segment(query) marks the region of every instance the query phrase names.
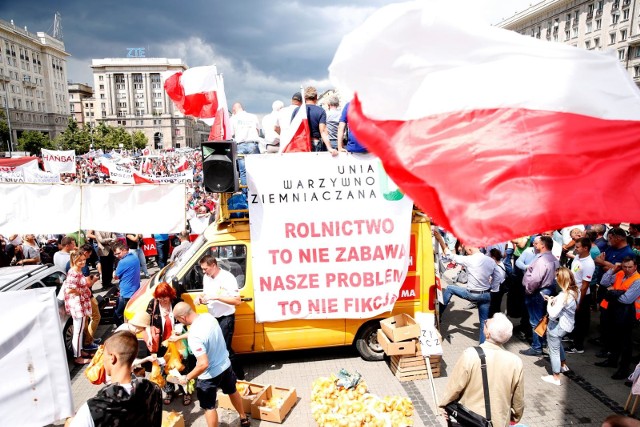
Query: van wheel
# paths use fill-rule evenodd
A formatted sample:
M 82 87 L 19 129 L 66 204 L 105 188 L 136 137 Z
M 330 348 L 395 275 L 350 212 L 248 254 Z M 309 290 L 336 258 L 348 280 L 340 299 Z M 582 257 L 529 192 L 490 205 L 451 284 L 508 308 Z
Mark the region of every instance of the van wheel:
M 362 358 L 367 361 L 381 361 L 384 357 L 384 352 L 377 339 L 378 321 L 375 321 L 364 324 L 358 333 L 354 342 L 357 350 Z
M 73 337 L 73 322 L 72 318 L 69 318 L 66 323 L 63 329 L 63 339 L 65 348 L 68 356 L 73 356 L 73 349 L 72 345 Z

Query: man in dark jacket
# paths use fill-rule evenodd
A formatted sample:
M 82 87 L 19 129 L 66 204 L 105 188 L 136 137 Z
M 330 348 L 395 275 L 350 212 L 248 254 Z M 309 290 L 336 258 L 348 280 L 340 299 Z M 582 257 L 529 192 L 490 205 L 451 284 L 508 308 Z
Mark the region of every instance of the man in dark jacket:
M 116 333 L 106 340 L 103 359 L 106 375 L 110 377 L 111 383 L 100 390 L 95 397 L 90 399 L 80 407 L 74 418 L 65 424 L 70 427 L 109 426 L 155 426 L 160 427 L 162 422 L 162 396 L 160 388 L 153 383 L 145 379 L 132 376 L 132 365 L 138 351 L 138 342 L 136 337 L 133 333 L 126 331 Z

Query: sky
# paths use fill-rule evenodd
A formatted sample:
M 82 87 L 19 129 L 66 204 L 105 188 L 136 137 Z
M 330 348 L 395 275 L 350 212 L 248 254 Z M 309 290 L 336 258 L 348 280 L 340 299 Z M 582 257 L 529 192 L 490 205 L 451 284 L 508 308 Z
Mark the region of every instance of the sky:
M 93 84 L 90 60 L 97 58 L 121 58 L 127 56 L 128 48 L 145 48 L 146 57 L 180 58 L 190 67 L 215 64 L 225 80 L 226 95 L 229 103 L 240 101 L 247 111 L 259 114 L 270 113 L 273 101 L 280 99 L 288 106 L 292 94 L 302 86 L 314 85 L 320 93 L 333 88 L 328 78 L 328 68 L 342 37 L 356 27 L 378 8 L 394 2 L 387 0 L 326 0 L 322 2 L 273 0 L 188 0 L 181 2 L 158 0 L 115 1 L 111 0 L 22 0 L 0 2 L 0 18 L 34 33 L 42 31 L 52 34 L 54 13 L 61 12 L 62 30 L 66 51 L 72 55 L 67 60 L 68 81 Z M 473 4 L 478 9 L 478 18 L 494 25 L 541 0 L 475 0 Z M 461 0 L 450 0 L 453 14 Z

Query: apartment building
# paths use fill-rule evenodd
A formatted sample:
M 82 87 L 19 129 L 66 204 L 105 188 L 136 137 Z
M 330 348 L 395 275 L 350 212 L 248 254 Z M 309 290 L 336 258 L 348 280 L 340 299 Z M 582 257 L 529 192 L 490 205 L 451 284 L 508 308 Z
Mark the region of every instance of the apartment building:
M 640 6 L 636 0 L 597 0 L 593 1 L 565 0 L 545 0 L 501 22 L 499 27 L 515 31 L 525 35 L 554 42 L 563 43 L 589 50 L 610 51 L 614 53 L 637 84 L 640 85 Z
M 94 103 L 93 96 L 93 91 L 92 87 L 86 84 L 78 83 L 68 83 L 68 94 L 70 114 L 82 129 L 86 123 L 89 123 L 95 119 Z
M 179 59 L 134 57 L 136 58 L 108 58 L 92 60 L 94 96 L 83 101 L 92 104 L 94 115 L 89 116 L 89 122 L 104 122 L 108 125 L 125 127 L 128 131 L 142 131 L 147 137 L 151 149 L 159 149 L 197 147 L 208 138 L 209 126 L 189 116 L 184 116 L 173 104 L 164 90 L 162 82 L 162 74 L 166 72 L 187 70 L 187 66 Z
M 8 105 L 10 123 L 12 130 L 12 140 L 15 146 L 18 137 L 26 130 L 35 130 L 47 134 L 52 138 L 66 129 L 69 114 L 66 59 L 69 55 L 65 50 L 64 43 L 43 32 L 31 33 L 26 27 L 20 28 L 11 21 L 0 20 L 0 106 L 5 112 Z

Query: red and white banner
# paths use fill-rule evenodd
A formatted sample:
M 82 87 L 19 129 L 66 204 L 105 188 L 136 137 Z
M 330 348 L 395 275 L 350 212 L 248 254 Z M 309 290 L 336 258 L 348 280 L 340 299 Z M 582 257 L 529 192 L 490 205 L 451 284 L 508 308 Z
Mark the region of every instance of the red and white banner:
M 331 82 L 343 92 L 356 94 L 349 113 L 349 125 L 359 141 L 382 160 L 389 175 L 439 224 L 469 244 L 482 246 L 520 236 L 579 223 L 640 222 L 640 210 L 634 194 L 640 178 L 640 92 L 616 56 L 545 41 L 483 24 L 462 9 L 452 13 L 450 1 L 424 1 L 385 6 L 342 40 L 330 67 Z
M 409 266 L 412 200 L 398 191 L 383 170 L 380 161 L 372 155 L 354 155 L 333 157 L 328 153 L 293 153 L 287 156 L 255 155 L 246 157 L 249 208 L 251 220 L 251 233 L 256 321 L 261 322 L 301 319 L 368 318 L 393 309 Z
M 41 149 L 43 163 L 45 171 L 57 173 L 71 173 L 75 174 L 76 172 L 75 150 L 58 151 L 43 149 Z
M 38 161 L 36 157 L 22 157 L 20 158 L 0 158 L 0 172 L 12 172 L 17 170 L 21 170 L 27 168 L 34 169 L 38 169 Z
M 134 171 L 133 173 L 134 183 L 137 184 L 142 184 L 173 183 L 178 182 L 180 183 L 193 181 L 193 170 L 187 170 L 182 172 L 177 173 L 166 176 L 153 176 L 140 174 Z
M 183 114 L 193 116 L 199 118 L 214 118 L 218 109 L 217 80 L 217 70 L 215 66 L 198 67 L 190 68 L 183 72 L 176 72 L 165 79 L 164 86 L 167 94 L 177 107 Z
M 311 151 L 310 129 L 308 121 L 306 105 L 303 100 L 302 104 L 299 108 L 292 120 L 291 124 L 281 136 L 280 145 L 280 153 L 303 152 L 307 152 Z
M 100 170 L 104 173 L 108 173 L 110 180 L 116 183 L 123 184 L 133 184 L 134 182 L 133 170 L 128 166 L 124 166 L 116 164 L 106 159 L 101 159 Z
M 187 170 L 188 168 L 189 170 L 189 163 L 185 156 L 182 156 L 179 158 L 177 172 L 182 172 Z

